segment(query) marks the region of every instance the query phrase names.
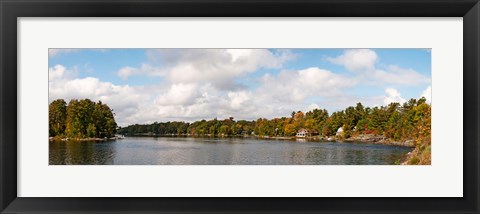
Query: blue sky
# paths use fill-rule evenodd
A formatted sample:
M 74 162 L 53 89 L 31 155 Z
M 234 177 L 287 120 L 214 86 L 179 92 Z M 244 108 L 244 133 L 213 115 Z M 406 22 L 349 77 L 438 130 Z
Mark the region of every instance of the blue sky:
M 315 108 L 326 108 L 330 113 L 361 102 L 367 106 L 378 106 L 424 96 L 429 100 L 431 95 L 431 52 L 427 49 L 228 49 L 49 49 L 49 101 L 60 98 L 68 101 L 73 98 L 88 98 L 96 101 L 101 99 L 115 110 L 117 122 L 123 126 L 128 124 L 175 120 L 191 121 L 201 119 L 224 118 L 232 116 L 238 119 L 255 119 L 259 117 L 268 118 L 286 116 L 293 111 L 306 111 Z

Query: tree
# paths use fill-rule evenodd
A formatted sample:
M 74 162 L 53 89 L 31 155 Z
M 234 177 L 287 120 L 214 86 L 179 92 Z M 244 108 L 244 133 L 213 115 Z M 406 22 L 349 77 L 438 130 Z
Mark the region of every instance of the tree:
M 87 137 L 91 138 L 96 136 L 96 128 L 94 124 L 90 123 L 91 124 L 88 124 L 86 132 L 87 132 Z
M 52 136 L 62 136 L 65 134 L 66 120 L 66 114 L 67 112 L 66 107 L 67 103 L 62 99 L 58 99 L 49 104 L 49 135 Z
M 284 131 L 286 136 L 291 136 L 295 135 L 297 131 L 297 127 L 293 124 L 288 124 L 285 126 L 285 130 Z
M 114 119 L 114 115 L 112 110 L 106 105 L 99 101 L 99 102 L 94 104 L 94 109 L 92 117 L 92 119 L 96 128 L 96 134 L 94 134 L 98 137 L 112 137 L 115 133 L 117 124 L 116 123 Z
M 311 133 L 318 133 L 319 131 L 317 125 L 317 121 L 316 121 L 313 119 L 307 119 L 305 122 L 305 128 Z
M 66 128 L 65 132 L 68 137 L 82 137 L 82 134 L 81 130 L 83 129 L 82 124 L 81 117 L 83 113 L 80 110 L 80 105 L 78 100 L 76 99 L 72 99 L 69 103 L 67 107 Z
M 230 127 L 226 125 L 221 125 L 220 127 L 219 134 L 226 135 L 230 135 Z

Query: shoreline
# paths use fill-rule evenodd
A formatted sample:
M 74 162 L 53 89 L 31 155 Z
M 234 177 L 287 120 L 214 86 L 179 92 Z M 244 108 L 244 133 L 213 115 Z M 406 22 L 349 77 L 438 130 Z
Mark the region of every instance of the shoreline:
M 382 135 L 360 135 L 352 137 L 345 139 L 344 140 L 344 141 L 349 142 L 358 142 L 375 144 L 386 145 L 396 146 L 409 147 L 413 148 L 415 147 L 414 140 L 396 141 L 392 139 L 389 139 Z
M 205 138 L 209 138 L 213 137 L 222 138 L 254 138 L 264 140 L 295 140 L 299 141 L 303 140 L 311 142 L 326 142 L 349 143 L 361 143 L 382 145 L 407 147 L 414 148 L 415 146 L 413 140 L 400 141 L 396 141 L 387 138 L 382 135 L 360 135 L 352 137 L 346 139 L 334 137 L 324 138 L 326 137 L 314 136 L 299 137 L 291 136 L 269 136 L 247 135 L 227 135 L 213 136 L 209 135 L 197 136 L 186 134 L 177 135 L 175 134 L 160 135 L 144 134 L 129 136 L 132 137 L 182 137 Z M 67 138 L 58 139 L 54 139 L 50 136 L 50 141 L 71 141 L 69 140 L 78 141 L 111 141 L 119 139 L 123 139 L 123 137 L 101 138 L 75 138 L 71 139 Z
M 49 137 L 49 141 L 82 141 L 113 141 L 121 138 L 116 137 L 106 138 L 67 138 L 53 137 Z
M 397 146 L 414 148 L 415 146 L 413 140 L 399 141 L 395 141 L 391 139 L 387 139 L 386 137 L 382 136 L 373 136 L 359 135 L 359 136 L 347 138 L 347 139 L 338 138 L 334 137 L 330 138 L 326 138 L 318 136 L 297 137 L 293 136 L 289 137 L 259 136 L 252 136 L 260 139 L 264 139 L 287 140 L 304 140 L 312 142 L 320 141 L 331 142 L 344 143 L 342 142 L 349 143 L 361 143 L 372 144 L 392 146 Z

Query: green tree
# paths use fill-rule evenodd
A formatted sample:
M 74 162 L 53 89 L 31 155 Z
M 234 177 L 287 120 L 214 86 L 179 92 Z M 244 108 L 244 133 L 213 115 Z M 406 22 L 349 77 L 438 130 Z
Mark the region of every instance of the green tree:
M 67 107 L 66 128 L 66 135 L 69 137 L 82 137 L 82 133 L 83 125 L 81 120 L 82 114 L 80 110 L 80 105 L 78 100 L 76 99 L 72 99 L 69 103 Z
M 67 112 L 66 107 L 67 103 L 62 99 L 58 99 L 49 104 L 49 135 L 52 136 L 62 136 L 65 134 L 66 120 L 66 114 Z
M 86 132 L 87 132 L 87 137 L 92 138 L 92 137 L 96 137 L 97 131 L 96 133 L 96 128 L 94 124 L 90 123 L 91 124 L 88 124 Z
M 72 99 L 66 107 L 65 134 L 66 136 L 74 138 L 93 137 L 111 137 L 115 134 L 117 127 L 114 117 L 113 111 L 107 105 L 100 102 L 96 103 L 88 99 L 76 100 L 78 99 Z M 128 126 L 129 132 L 137 132 L 137 126 L 132 127 Z

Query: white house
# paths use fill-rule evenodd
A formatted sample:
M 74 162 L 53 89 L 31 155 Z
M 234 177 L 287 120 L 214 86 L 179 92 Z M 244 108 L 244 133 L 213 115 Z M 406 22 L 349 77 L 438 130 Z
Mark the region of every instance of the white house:
M 304 137 L 308 136 L 309 133 L 307 129 L 303 129 L 303 128 L 301 129 L 296 133 L 296 137 L 301 137 L 305 138 Z
M 342 136 L 343 132 L 343 128 L 341 127 L 337 130 L 336 135 L 338 136 Z

